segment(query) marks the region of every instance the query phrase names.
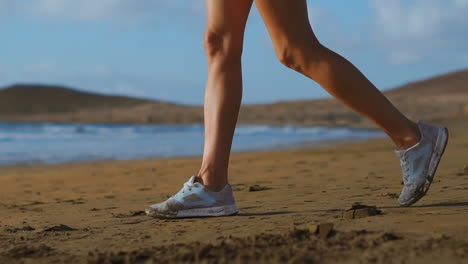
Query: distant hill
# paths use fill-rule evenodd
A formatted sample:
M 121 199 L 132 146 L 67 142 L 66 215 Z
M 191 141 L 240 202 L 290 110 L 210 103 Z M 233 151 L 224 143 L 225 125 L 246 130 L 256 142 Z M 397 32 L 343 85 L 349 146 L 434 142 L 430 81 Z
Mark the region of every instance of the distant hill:
M 432 95 L 441 94 L 464 94 L 468 93 L 468 69 L 462 70 L 448 73 L 423 80 L 409 83 L 405 85 L 398 87 L 387 92 L 387 94 L 391 95 L 400 94 L 400 95 L 407 94 L 434 94 Z
M 130 123 L 192 124 L 203 122 L 203 110 L 201 106 L 189 106 L 165 102 L 121 96 L 112 96 L 79 91 L 63 87 L 39 85 L 16 85 L 0 90 L 0 121 L 31 121 Z M 428 79 L 407 84 L 388 91 L 384 93 L 400 110 L 415 120 L 426 120 L 460 116 L 468 116 L 468 69 L 438 76 Z M 245 124 L 296 125 L 322 125 L 329 126 L 346 125 L 358 127 L 374 127 L 370 122 L 334 99 L 319 99 L 317 100 L 287 101 L 269 104 L 243 105 L 239 118 L 239 123 Z
M 185 106 L 166 102 L 123 96 L 115 96 L 86 92 L 64 87 L 43 85 L 13 85 L 1 90 L 0 91 L 0 120 L 5 121 L 41 121 L 64 122 L 83 122 L 138 123 L 175 123 L 198 122 L 202 121 L 201 113 L 194 115 L 186 112 L 193 112 L 193 107 Z
M 0 91 L 0 114 L 26 114 L 49 113 L 64 113 L 77 111 L 86 108 L 127 107 L 145 103 L 150 103 L 150 100 L 139 99 L 120 96 L 113 96 L 84 92 L 68 88 L 55 86 L 35 85 L 14 85 Z

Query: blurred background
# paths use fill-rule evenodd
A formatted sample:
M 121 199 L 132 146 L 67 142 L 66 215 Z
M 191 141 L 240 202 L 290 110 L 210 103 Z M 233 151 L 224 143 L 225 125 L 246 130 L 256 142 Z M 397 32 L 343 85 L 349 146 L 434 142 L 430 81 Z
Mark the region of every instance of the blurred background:
M 196 155 L 201 153 L 202 133 L 202 106 L 206 71 L 206 63 L 203 48 L 205 13 L 203 0 L 106 0 L 101 1 L 81 0 L 0 0 L 0 53 L 0 122 L 0 163 L 68 161 L 96 159 L 123 159 L 156 156 Z M 467 93 L 468 39 L 468 0 L 390 0 L 338 1 L 309 0 L 309 17 L 316 34 L 323 43 L 350 60 L 384 92 L 398 87 L 387 94 L 407 115 L 417 120 L 462 116 L 468 113 Z M 243 59 L 244 85 L 243 109 L 239 120 L 245 131 L 251 131 L 252 138 L 245 139 L 237 134 L 234 149 L 245 150 L 294 145 L 307 141 L 321 141 L 332 131 L 340 138 L 364 138 L 383 135 L 370 129 L 375 128 L 365 120 L 333 101 L 318 85 L 278 63 L 264 25 L 254 5 L 247 26 Z M 191 141 L 196 147 L 184 150 L 170 147 L 177 142 L 187 142 L 187 136 L 181 132 L 197 134 Z M 91 146 L 63 160 L 65 151 L 84 144 Z M 114 142 L 128 142 L 118 148 L 106 141 L 106 134 Z M 153 142 L 141 153 L 135 154 L 143 142 Z M 155 137 L 160 134 L 175 136 L 171 139 Z M 130 136 L 137 141 L 127 141 L 120 136 Z M 318 129 L 301 131 L 302 127 Z

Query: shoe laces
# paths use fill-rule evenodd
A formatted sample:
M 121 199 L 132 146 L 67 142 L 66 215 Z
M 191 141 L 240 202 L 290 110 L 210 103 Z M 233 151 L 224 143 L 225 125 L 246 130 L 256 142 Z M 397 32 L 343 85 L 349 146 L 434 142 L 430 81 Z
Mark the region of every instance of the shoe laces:
M 178 192 L 181 193 L 179 192 L 185 193 L 185 191 L 187 188 L 189 192 L 190 191 L 193 190 L 191 189 L 195 187 L 195 183 L 185 182 L 183 188 Z M 171 198 L 172 198 L 176 196 L 176 194 L 175 194 L 170 197 Z
M 191 192 L 192 188 L 195 188 L 195 183 L 187 182 L 183 184 L 185 185 L 184 186 L 182 190 L 182 193 L 185 193 L 185 191 L 187 188 L 189 192 L 190 190 Z

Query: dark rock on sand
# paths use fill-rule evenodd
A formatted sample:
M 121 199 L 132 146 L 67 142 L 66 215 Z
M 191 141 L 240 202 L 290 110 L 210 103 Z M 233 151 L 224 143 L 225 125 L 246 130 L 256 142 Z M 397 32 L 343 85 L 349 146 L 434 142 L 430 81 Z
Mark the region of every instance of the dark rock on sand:
M 399 195 L 397 193 L 389 192 L 384 196 L 386 196 L 392 199 L 398 199 Z
M 249 192 L 253 192 L 260 191 L 268 190 L 272 189 L 272 188 L 264 186 L 257 185 L 253 185 L 249 187 Z
M 390 241 L 399 240 L 403 238 L 399 236 L 392 233 L 387 233 L 389 232 L 385 233 L 382 236 L 383 241 Z
M 25 227 L 17 228 L 9 228 L 5 229 L 6 232 L 15 233 L 19 231 L 33 231 L 36 229 L 30 226 L 23 226 Z
M 45 229 L 41 232 L 59 232 L 70 231 L 74 231 L 79 230 L 74 228 L 73 228 L 66 225 L 61 224 L 48 228 Z
M 371 206 L 363 205 L 358 203 L 354 203 L 351 208 L 344 211 L 343 214 L 343 218 L 352 219 L 362 218 L 372 216 L 378 215 L 382 214 L 382 211 L 376 208 L 378 207 L 374 206 Z
M 319 237 L 324 239 L 329 237 L 333 235 L 334 232 L 333 227 L 333 223 L 324 223 L 322 224 L 316 225 L 312 225 L 302 228 L 296 228 L 291 234 L 294 238 L 299 239 L 309 238 L 311 234 L 312 235 L 315 235 Z
M 231 184 L 233 190 L 236 191 L 244 191 L 246 189 L 246 185 L 244 184 Z

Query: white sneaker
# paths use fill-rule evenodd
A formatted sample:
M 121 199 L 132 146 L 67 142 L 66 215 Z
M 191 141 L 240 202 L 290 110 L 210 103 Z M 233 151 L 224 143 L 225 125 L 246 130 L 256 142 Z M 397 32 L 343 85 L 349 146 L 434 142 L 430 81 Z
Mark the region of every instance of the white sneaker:
M 146 214 L 154 217 L 167 218 L 207 217 L 226 216 L 237 214 L 237 210 L 231 186 L 228 183 L 220 192 L 215 192 L 208 189 L 200 183 L 196 182 L 196 176 L 192 176 L 184 185 L 184 187 L 177 193 L 164 202 L 152 205 L 146 211 L 145 209 Z
M 433 178 L 448 141 L 448 132 L 447 128 L 430 125 L 422 122 L 418 122 L 419 129 L 421 134 L 421 140 L 415 145 L 405 150 L 396 150 L 395 153 L 400 159 L 400 163 L 403 173 L 403 180 L 404 186 L 399 197 L 399 202 L 401 206 L 409 206 L 413 204 L 423 197 L 427 192 L 433 180 Z

